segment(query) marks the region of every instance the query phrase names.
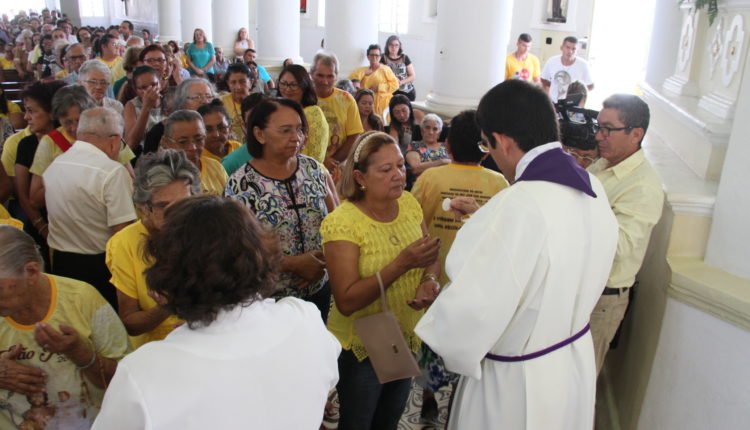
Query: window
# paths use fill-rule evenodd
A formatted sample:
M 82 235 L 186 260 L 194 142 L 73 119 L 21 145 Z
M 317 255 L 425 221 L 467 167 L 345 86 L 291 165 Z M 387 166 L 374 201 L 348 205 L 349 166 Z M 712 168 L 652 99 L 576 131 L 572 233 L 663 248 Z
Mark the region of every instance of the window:
M 326 1 L 324 0 L 318 0 L 317 9 L 318 9 L 317 14 L 317 25 L 320 27 L 325 27 L 325 17 Z
M 80 16 L 83 17 L 101 17 L 106 16 L 104 2 L 100 0 L 79 0 Z
M 403 34 L 408 32 L 409 4 L 409 0 L 380 0 L 379 5 L 379 31 L 387 33 L 396 33 Z

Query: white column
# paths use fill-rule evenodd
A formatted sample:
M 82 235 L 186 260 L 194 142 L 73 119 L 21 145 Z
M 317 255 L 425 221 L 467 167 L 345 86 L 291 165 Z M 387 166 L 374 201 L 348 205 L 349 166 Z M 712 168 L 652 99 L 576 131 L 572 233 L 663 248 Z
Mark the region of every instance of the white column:
M 249 25 L 248 29 L 250 38 L 256 42 L 256 46 L 257 48 L 258 34 L 258 2 L 263 0 L 247 0 L 248 6 L 248 19 Z
M 215 47 L 223 47 L 225 57 L 230 58 L 234 57 L 233 50 L 234 43 L 239 29 L 243 27 L 249 29 L 249 3 L 246 1 L 224 0 L 213 0 L 213 39 L 211 40 Z
M 203 29 L 206 36 L 206 40 L 213 43 L 212 4 L 211 0 L 202 0 L 198 1 L 192 0 L 181 0 L 181 25 L 182 43 L 193 42 L 193 34 L 195 29 L 199 28 Z
M 455 0 L 438 1 L 438 19 L 436 45 L 436 55 L 434 65 L 435 77 L 433 87 L 426 100 L 426 107 L 444 115 L 454 115 L 463 110 L 476 107 L 481 97 L 491 88 L 504 78 L 505 54 L 509 41 L 513 9 L 513 0 L 475 0 L 468 8 L 465 1 Z
M 747 187 L 750 182 L 750 171 L 747 167 L 747 161 L 750 157 L 750 146 L 747 141 L 747 137 L 750 132 L 750 64 L 750 56 L 745 58 L 744 71 L 740 76 L 742 80 L 731 133 L 720 179 L 709 240 L 705 260 L 709 264 L 746 279 L 750 279 L 750 265 L 748 265 L 748 244 L 750 244 L 750 195 L 747 191 Z
M 378 43 L 378 0 L 361 1 L 341 0 L 326 0 L 325 21 L 326 32 L 325 37 L 325 49 L 336 54 L 339 61 L 339 78 L 346 78 L 356 68 L 366 64 L 366 49 L 371 44 Z
M 296 0 L 258 0 L 257 13 L 258 38 L 257 43 L 258 59 L 262 64 L 272 66 L 280 65 L 285 58 L 291 58 L 297 63 L 301 62 L 299 46 L 300 42 L 300 2 Z
M 158 36 L 158 41 L 163 44 L 171 40 L 175 40 L 180 44 L 182 39 L 181 24 L 181 0 L 158 0 Z

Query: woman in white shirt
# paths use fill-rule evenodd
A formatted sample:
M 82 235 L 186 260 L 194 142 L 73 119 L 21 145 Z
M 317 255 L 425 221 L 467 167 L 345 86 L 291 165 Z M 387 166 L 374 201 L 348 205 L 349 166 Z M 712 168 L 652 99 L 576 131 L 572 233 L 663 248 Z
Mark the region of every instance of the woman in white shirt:
M 235 58 L 235 61 L 242 61 L 244 53 L 248 49 L 255 49 L 255 43 L 249 36 L 248 30 L 243 27 L 238 32 L 234 45 L 233 50 Z

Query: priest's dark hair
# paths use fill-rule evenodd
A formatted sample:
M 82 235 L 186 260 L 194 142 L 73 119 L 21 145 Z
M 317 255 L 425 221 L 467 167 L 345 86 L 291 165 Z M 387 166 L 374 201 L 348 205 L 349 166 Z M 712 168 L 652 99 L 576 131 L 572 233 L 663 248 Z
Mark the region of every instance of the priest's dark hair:
M 451 153 L 451 157 L 455 162 L 464 163 L 480 163 L 486 154 L 479 149 L 478 143 L 481 139 L 481 134 L 476 122 L 476 110 L 465 110 L 454 116 L 451 120 L 446 143 Z
M 559 141 L 559 133 L 557 117 L 548 95 L 539 87 L 522 80 L 507 80 L 497 85 L 487 92 L 480 101 L 477 111 L 477 123 L 494 149 L 496 143 L 492 133 L 502 134 L 512 138 L 523 152 L 527 152 L 532 149 L 550 142 Z

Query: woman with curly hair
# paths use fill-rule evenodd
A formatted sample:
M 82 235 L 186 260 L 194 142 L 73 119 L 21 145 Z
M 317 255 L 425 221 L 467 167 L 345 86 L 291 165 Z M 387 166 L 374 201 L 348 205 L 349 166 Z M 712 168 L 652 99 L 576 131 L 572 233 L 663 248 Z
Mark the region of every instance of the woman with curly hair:
M 122 360 L 105 396 L 101 411 L 93 428 L 105 429 L 182 428 L 235 428 L 239 423 L 248 428 L 317 428 L 321 422 L 328 393 L 338 379 L 336 361 L 341 347 L 326 330 L 314 305 L 295 298 L 269 299 L 274 290 L 273 278 L 280 261 L 278 247 L 262 229 L 252 214 L 237 202 L 217 197 L 202 196 L 184 199 L 167 208 L 163 228 L 149 237 L 148 249 L 155 262 L 145 273 L 148 285 L 165 301 L 164 308 L 187 322 L 167 336 L 164 341 L 146 344 Z M 287 411 L 290 404 L 294 405 L 294 414 Z

